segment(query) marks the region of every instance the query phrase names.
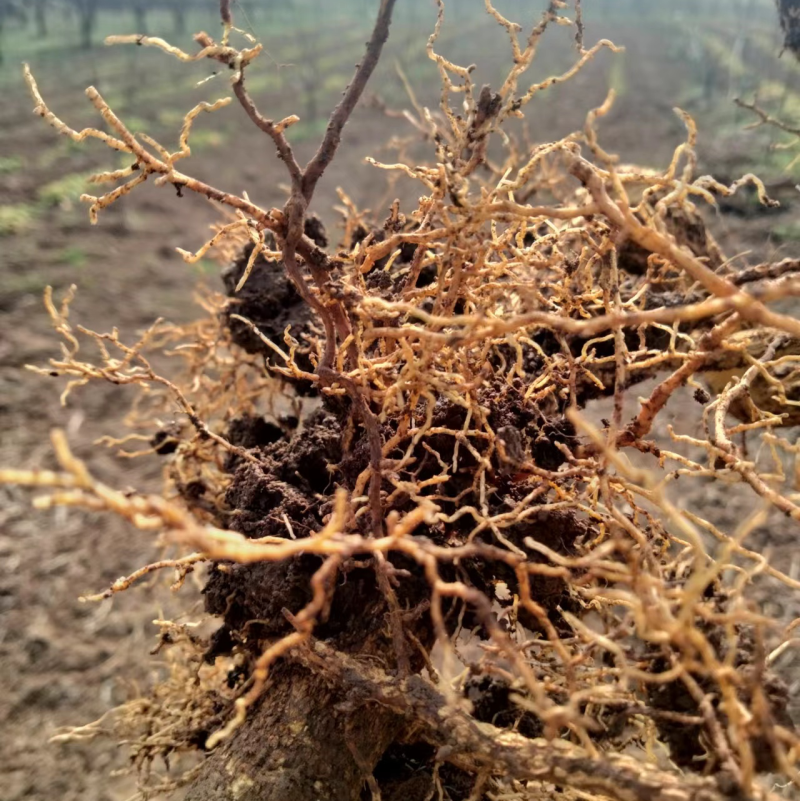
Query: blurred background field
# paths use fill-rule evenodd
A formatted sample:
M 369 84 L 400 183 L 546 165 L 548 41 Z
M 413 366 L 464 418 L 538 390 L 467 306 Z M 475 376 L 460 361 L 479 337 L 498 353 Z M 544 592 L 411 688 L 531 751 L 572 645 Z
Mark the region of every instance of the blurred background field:
M 219 290 L 218 266 L 210 260 L 186 266 L 173 248 L 197 249 L 218 212 L 204 201 L 147 185 L 106 212 L 94 228 L 79 197 L 92 171 L 118 168 L 102 144 L 74 144 L 35 118 L 21 74 L 21 61 L 28 61 L 49 104 L 73 129 L 98 122 L 82 90 L 92 83 L 129 127 L 174 147 L 184 113 L 202 99 L 213 100 L 229 93 L 228 75 L 212 75 L 207 62 L 185 65 L 152 48 L 102 45 L 108 33 L 150 33 L 191 51 L 194 31 L 219 31 L 217 4 L 203 0 L 51 0 L 0 1 L 0 464 L 27 467 L 50 464 L 48 432 L 55 424 L 66 428 L 77 452 L 114 486 L 158 487 L 161 467 L 154 458 L 131 462 L 90 445 L 102 434 L 118 433 L 128 398 L 124 388 L 108 386 L 74 394 L 67 409 L 57 407 L 58 387 L 21 369 L 28 363 L 43 364 L 57 346 L 40 298 L 47 284 L 60 296 L 73 282 L 79 286 L 72 317 L 96 331 L 117 326 L 129 339 L 159 315 L 180 323 L 196 315 L 194 290 L 199 280 Z M 663 168 L 685 133 L 674 106 L 690 112 L 698 123 L 700 168 L 728 184 L 748 171 L 759 173 L 782 207 L 769 211 L 749 189 L 706 215 L 726 253 L 750 262 L 796 254 L 800 239 L 798 180 L 792 136 L 768 128 L 744 129 L 754 120 L 732 100 L 755 98 L 770 113 L 800 127 L 800 66 L 790 53 L 779 57 L 782 38 L 771 0 L 584 0 L 587 44 L 605 37 L 626 48 L 623 54 L 600 53 L 577 79 L 543 92 L 529 108 L 526 123 L 513 130 L 521 145 L 558 138 L 582 126 L 587 110 L 600 104 L 611 87 L 618 96 L 613 112 L 600 122 L 601 144 L 624 162 Z M 88 722 L 150 680 L 155 616 L 170 612 L 169 592 L 161 585 L 144 587 L 101 605 L 80 604 L 78 595 L 98 590 L 139 566 L 152 552 L 150 543 L 116 521 L 63 510 L 33 514 L 26 493 L 3 487 L 0 494 L 0 693 L 0 799 L 125 799 L 134 791 L 130 777 L 107 778 L 110 770 L 124 766 L 124 755 L 105 742 L 65 746 L 47 744 L 58 726 Z M 377 0 L 233 0 L 237 22 L 267 48 L 249 72 L 249 89 L 263 113 L 277 119 L 295 112 L 302 120 L 288 132 L 301 157 L 309 158 L 330 113 L 362 53 Z M 342 148 L 316 195 L 314 207 L 337 242 L 337 186 L 382 221 L 394 196 L 409 206 L 421 192 L 410 180 L 389 185 L 386 174 L 365 163 L 365 155 L 392 163 L 401 151 L 425 159 L 429 149 L 399 112 L 413 102 L 434 108 L 438 101 L 438 75 L 424 48 L 437 16 L 434 0 L 400 0 L 385 57 L 346 130 Z M 223 188 L 246 192 L 261 205 L 281 205 L 285 197 L 284 175 L 270 144 L 233 105 L 196 121 L 186 172 Z M 458 64 L 476 64 L 475 83 L 496 83 L 510 59 L 506 33 L 484 14 L 482 0 L 449 0 L 438 49 Z M 536 80 L 567 70 L 577 57 L 569 30 L 550 30 L 529 78 Z M 497 0 L 498 9 L 528 26 L 543 11 L 545 0 Z

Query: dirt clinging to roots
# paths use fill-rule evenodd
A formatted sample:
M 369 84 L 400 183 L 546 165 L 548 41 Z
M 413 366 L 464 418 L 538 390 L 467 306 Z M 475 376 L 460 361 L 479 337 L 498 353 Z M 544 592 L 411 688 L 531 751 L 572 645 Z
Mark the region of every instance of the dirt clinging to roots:
M 282 349 L 286 349 L 284 338 L 287 327 L 291 327 L 291 336 L 300 342 L 295 361 L 304 370 L 313 372 L 313 368 L 304 339 L 310 332 L 315 313 L 303 299 L 295 286 L 289 278 L 281 261 L 268 259 L 259 254 L 243 287 L 236 291 L 255 246 L 249 242 L 232 264 L 223 271 L 222 276 L 226 292 L 230 300 L 223 313 L 223 321 L 230 333 L 232 341 L 249 353 L 262 354 L 268 364 L 284 366 L 274 350 L 264 343 L 248 324 L 231 316 L 236 315 L 249 320 L 263 335 Z M 316 217 L 310 217 L 306 222 L 306 233 L 318 244 L 327 243 L 327 238 L 321 221 Z M 310 391 L 310 386 L 300 386 L 299 390 Z M 271 250 L 276 246 L 273 240 Z

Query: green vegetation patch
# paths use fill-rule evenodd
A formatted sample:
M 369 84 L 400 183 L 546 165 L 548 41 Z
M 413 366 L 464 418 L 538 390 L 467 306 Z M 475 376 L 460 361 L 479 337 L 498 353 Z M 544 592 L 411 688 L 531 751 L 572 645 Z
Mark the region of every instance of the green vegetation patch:
M 78 246 L 67 246 L 60 252 L 58 261 L 63 264 L 67 264 L 74 268 L 81 268 L 87 264 L 87 255 L 85 251 Z
M 773 238 L 781 242 L 796 242 L 800 241 L 800 223 L 792 222 L 787 222 L 776 225 L 772 227 L 771 232 Z
M 35 219 L 36 213 L 35 207 L 28 204 L 16 204 L 12 205 L 0 205 L 0 236 L 7 236 L 21 232 L 27 229 Z
M 610 62 L 608 77 L 609 88 L 614 90 L 618 99 L 621 99 L 625 94 L 627 90 L 627 78 L 626 73 L 625 52 L 614 55 Z
M 0 157 L 0 175 L 10 174 L 22 170 L 25 165 L 25 161 L 23 157 L 15 155 L 7 157 Z
M 321 118 L 307 121 L 302 120 L 291 127 L 288 132 L 290 137 L 293 142 L 301 142 L 321 135 L 325 131 L 327 124 L 327 119 Z
M 42 186 L 38 193 L 38 199 L 43 206 L 70 206 L 85 192 L 89 191 L 90 186 L 88 179 L 92 173 L 71 173 Z

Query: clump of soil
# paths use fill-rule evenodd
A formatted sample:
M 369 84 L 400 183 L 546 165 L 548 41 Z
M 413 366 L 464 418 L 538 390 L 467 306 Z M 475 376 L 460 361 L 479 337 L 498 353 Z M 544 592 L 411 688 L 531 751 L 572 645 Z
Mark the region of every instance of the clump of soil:
M 406 744 L 397 742 L 391 745 L 385 752 L 372 773 L 381 791 L 381 796 L 384 801 L 424 801 L 437 797 L 433 771 L 436 760 L 436 750 L 431 746 L 422 743 Z M 472 796 L 475 779 L 469 774 L 445 762 L 439 766 L 439 781 L 446 798 L 452 801 L 484 800 L 484 795 Z M 362 795 L 362 801 L 369 801 L 370 796 L 368 788 Z
M 252 443 L 252 450 L 263 458 L 263 467 L 241 461 L 233 468 L 233 478 L 225 497 L 227 508 L 225 525 L 252 538 L 270 536 L 290 539 L 303 536 L 323 527 L 337 482 L 348 486 L 348 476 L 339 469 L 343 461 L 342 420 L 324 408 L 317 410 L 295 432 L 285 432 L 259 418 L 237 419 L 230 425 L 239 441 Z M 320 566 L 320 557 L 305 555 L 279 563 L 219 564 L 211 574 L 204 590 L 207 612 L 222 617 L 225 626 L 215 639 L 214 654 L 247 640 L 256 644 L 259 638 L 288 633 L 292 627 L 283 610 L 297 614 L 311 599 L 310 579 Z M 377 585 L 371 561 L 344 564 L 335 587 L 330 587 L 331 604 L 315 630 L 315 636 L 333 640 L 339 650 L 361 650 L 367 641 L 382 640 L 385 627 L 386 600 Z M 418 567 L 395 558 L 398 567 L 409 572 L 396 591 L 405 608 L 411 609 L 426 600 L 430 591 Z M 265 435 L 258 442 L 257 433 Z
M 778 725 L 794 731 L 794 723 L 788 711 L 789 689 L 785 682 L 770 669 L 759 669 L 758 665 L 763 663 L 763 655 L 759 655 L 751 627 L 739 627 L 733 666 L 741 680 L 739 696 L 746 708 L 752 708 L 754 689 L 763 694 L 770 720 L 769 726 Z M 704 772 L 721 767 L 707 762 L 716 758 L 716 750 L 708 743 L 705 726 L 659 716 L 656 723 L 661 739 L 669 746 L 671 759 L 681 767 Z M 654 709 L 668 713 L 702 718 L 701 710 L 683 682 L 678 679 L 667 683 L 649 685 L 648 700 Z M 750 739 L 756 769 L 759 773 L 778 770 L 771 733 L 758 733 Z M 707 678 L 695 675 L 695 679 L 702 690 L 712 696 L 712 706 L 723 721 L 727 718 L 719 709 L 720 700 Z M 719 631 L 709 631 L 708 636 L 721 659 L 731 647 Z M 652 668 L 655 673 L 668 668 L 663 659 L 657 658 Z
M 150 441 L 151 446 L 158 455 L 168 455 L 174 453 L 177 449 L 180 440 L 181 432 L 181 427 L 179 423 L 173 421 L 159 429 L 153 436 Z
M 231 300 L 223 313 L 225 321 L 234 342 L 249 353 L 262 353 L 271 364 L 275 359 L 275 352 L 261 341 L 248 325 L 239 320 L 232 319 L 230 314 L 237 314 L 249 320 L 269 339 L 283 349 L 283 334 L 288 325 L 293 326 L 293 335 L 297 339 L 298 331 L 310 323 L 314 314 L 300 296 L 296 288 L 288 278 L 282 262 L 266 259 L 261 253 L 256 259 L 251 273 L 243 288 L 236 293 L 236 287 L 243 275 L 254 246 L 249 242 L 234 263 L 223 271 L 222 275 L 226 290 Z
M 503 532 L 508 541 L 519 547 L 525 547 L 525 540 L 529 538 L 564 556 L 574 555 L 577 551 L 579 542 L 592 534 L 593 528 L 573 511 L 545 510 L 534 514 L 508 528 Z M 567 636 L 572 631 L 561 615 L 563 611 L 578 613 L 581 607 L 570 594 L 566 581 L 556 576 L 530 575 L 529 582 L 532 600 L 545 611 L 549 622 Z M 515 572 L 511 567 L 503 562 L 472 558 L 462 560 L 461 568 L 470 585 L 474 586 L 490 598 L 497 598 L 497 589 L 500 584 L 505 584 L 511 594 L 519 594 L 520 590 Z M 544 633 L 541 622 L 529 611 L 520 605 L 517 612 L 519 622 L 530 631 Z M 482 624 L 469 610 L 465 616 L 466 625 L 470 627 Z M 528 551 L 528 559 L 530 563 L 546 562 L 546 558 Z M 491 535 L 480 534 L 480 541 L 496 544 Z M 510 502 L 516 492 L 516 488 L 506 497 Z M 510 606 L 511 601 L 499 601 L 501 606 Z
M 664 216 L 665 229 L 672 235 L 680 246 L 687 248 L 695 255 L 704 260 L 709 267 L 716 270 L 723 264 L 724 258 L 716 241 L 710 232 L 701 216 L 694 211 L 669 206 Z M 619 268 L 628 275 L 643 275 L 647 270 L 650 252 L 628 240 L 620 249 L 618 258 Z M 651 214 L 655 212 L 655 203 L 666 193 L 653 193 L 650 199 L 649 210 Z
M 258 255 L 245 285 L 237 293 L 236 288 L 244 273 L 254 247 L 253 243 L 248 243 L 233 263 L 223 271 L 222 276 L 227 294 L 231 299 L 223 313 L 223 320 L 234 342 L 249 353 L 263 354 L 269 364 L 281 362 L 275 352 L 261 340 L 247 324 L 230 316 L 235 314 L 250 320 L 266 338 L 285 350 L 284 335 L 287 326 L 291 326 L 291 335 L 302 344 L 315 318 L 312 310 L 305 302 L 288 276 L 282 262 L 265 258 L 262 253 Z M 312 215 L 305 222 L 305 233 L 318 245 L 324 248 L 328 240 L 321 219 Z M 309 372 L 314 370 L 306 348 L 300 347 L 296 355 L 296 362 L 300 368 Z M 274 239 L 267 242 L 270 249 L 275 249 Z
M 257 416 L 243 415 L 229 422 L 228 439 L 258 456 L 261 466 L 234 456 L 226 462 L 233 479 L 227 489 L 222 524 L 251 538 L 272 537 L 295 538 L 323 528 L 337 485 L 353 490 L 356 480 L 369 461 L 367 436 L 348 405 L 324 396 L 323 405 L 295 428 L 282 427 Z M 259 640 L 287 633 L 292 625 L 283 610 L 297 614 L 312 598 L 309 581 L 322 562 L 317 556 L 306 555 L 278 563 L 220 564 L 211 573 L 204 591 L 207 612 L 223 618 L 223 628 L 217 633 L 209 656 L 247 645 L 255 651 Z M 362 652 L 366 643 L 385 642 L 387 603 L 376 581 L 374 565 L 369 560 L 344 565 L 335 585 L 330 587 L 330 604 L 315 630 L 315 636 L 334 641 L 338 649 Z M 561 417 L 547 422 L 533 406 L 524 404 L 521 393 L 494 387 L 493 425 L 521 431 L 527 458 L 538 458 L 550 469 L 558 466 L 565 456 L 552 445 L 553 441 L 574 445 L 574 429 Z M 534 514 L 505 531 L 508 538 L 522 546 L 528 536 L 563 554 L 574 554 L 578 539 L 585 536 L 590 528 L 571 511 Z M 503 581 L 514 592 L 518 591 L 515 572 L 502 562 L 470 558 L 457 567 L 441 565 L 443 578 L 464 580 L 493 598 L 496 584 Z M 394 590 L 403 609 L 412 610 L 426 603 L 431 591 L 417 563 L 394 554 L 390 563 L 403 573 Z M 561 619 L 560 609 L 571 609 L 573 604 L 562 578 L 532 575 L 531 588 L 534 598 L 558 625 Z M 520 501 L 527 490 L 501 471 L 498 461 L 491 505 L 498 511 Z M 440 399 L 434 413 L 434 424 L 459 431 L 463 423 L 464 408 Z M 444 460 L 452 458 L 455 440 L 450 434 L 437 434 L 428 438 L 428 447 L 439 451 Z M 462 475 L 467 489 L 474 469 L 474 456 L 463 454 L 463 470 L 450 481 L 458 484 Z M 432 630 L 426 614 L 414 623 L 420 641 L 432 643 Z M 431 452 L 419 447 L 420 476 L 437 468 L 436 463 L 426 464 Z M 522 608 L 519 621 L 534 631 L 542 628 L 534 616 Z M 447 537 L 467 535 L 467 517 Z M 482 625 L 468 609 L 464 622 Z M 445 532 L 430 530 L 429 535 L 439 541 Z M 457 615 L 448 618 L 448 626 L 457 626 Z M 494 544 L 491 535 L 481 534 L 481 539 Z M 403 508 L 402 497 L 394 508 Z
M 228 441 L 235 445 L 246 449 L 263 448 L 280 440 L 284 434 L 283 430 L 277 425 L 268 421 L 264 418 L 248 414 L 244 414 L 234 419 L 228 426 L 227 435 Z
M 530 738 L 542 737 L 544 729 L 542 722 L 535 714 L 520 709 L 511 699 L 512 688 L 505 681 L 487 676 L 476 676 L 467 681 L 465 694 L 472 704 L 472 714 L 479 721 L 489 723 L 500 728 L 510 729 Z
M 242 415 L 229 423 L 228 439 L 260 456 L 261 466 L 235 457 L 227 462 L 233 477 L 224 497 L 227 508 L 222 524 L 251 538 L 304 536 L 323 527 L 337 484 L 352 490 L 359 474 L 368 464 L 368 443 L 363 428 L 349 419 L 350 407 L 328 403 L 325 398 L 322 405 L 295 429 L 285 429 L 256 416 Z M 310 579 L 321 563 L 317 556 L 305 555 L 280 563 L 222 564 L 212 571 L 204 591 L 207 612 L 222 617 L 225 625 L 216 636 L 211 653 L 220 653 L 247 642 L 253 647 L 260 639 L 287 633 L 292 627 L 283 610 L 296 613 L 311 600 Z M 315 630 L 315 636 L 334 640 L 338 649 L 360 651 L 365 643 L 384 639 L 386 600 L 378 588 L 373 565 L 368 561 L 345 566 L 335 588 L 330 586 L 331 604 Z M 525 409 L 518 392 L 495 396 L 493 416 L 510 427 L 525 427 L 525 446 L 549 467 L 557 466 L 564 455 L 541 441 L 551 432 L 554 441 L 573 443 L 574 431 L 563 418 L 545 422 L 532 408 Z M 578 539 L 585 536 L 590 528 L 573 512 L 554 512 L 531 515 L 505 532 L 509 539 L 522 547 L 527 536 L 564 555 L 574 553 Z M 503 562 L 465 559 L 456 573 L 451 566 L 442 565 L 442 577 L 465 580 L 492 598 L 498 581 L 518 592 L 515 572 Z M 431 591 L 417 564 L 394 554 L 390 559 L 396 569 L 405 571 L 395 590 L 403 608 L 409 611 L 425 603 Z M 559 625 L 562 609 L 572 609 L 573 603 L 562 578 L 532 575 L 531 588 L 534 598 Z M 496 491 L 491 502 L 497 510 L 521 500 L 525 490 L 498 470 Z M 464 408 L 440 399 L 434 414 L 434 424 L 458 430 L 463 422 Z M 444 459 L 452 458 L 455 439 L 446 433 L 429 437 L 429 447 L 438 449 Z M 521 623 L 537 631 L 541 624 L 524 608 L 519 613 Z M 425 615 L 417 633 L 422 641 L 431 641 L 432 631 Z M 463 476 L 470 481 L 474 458 L 465 453 Z M 420 448 L 421 476 L 430 453 Z M 344 432 L 351 425 L 354 433 L 346 448 Z M 463 620 L 481 625 L 469 610 Z M 440 540 L 440 532 L 430 531 L 431 538 Z M 448 624 L 456 626 L 455 616 Z M 491 543 L 491 536 L 480 535 Z
M 304 223 L 304 232 L 319 248 L 327 248 L 329 241 L 325 227 L 320 217 L 314 213 L 307 213 Z

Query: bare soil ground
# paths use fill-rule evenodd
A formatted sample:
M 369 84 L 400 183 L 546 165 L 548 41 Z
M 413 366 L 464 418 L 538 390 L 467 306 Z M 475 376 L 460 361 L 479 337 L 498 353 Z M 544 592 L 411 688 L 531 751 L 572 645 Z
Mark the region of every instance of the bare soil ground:
M 117 327 L 131 339 L 159 315 L 180 323 L 198 314 L 191 295 L 197 280 L 219 281 L 210 261 L 195 269 L 184 264 L 172 249 L 199 247 L 217 213 L 205 203 L 148 185 L 124 200 L 92 228 L 77 198 L 83 174 L 109 162 L 102 146 L 72 146 L 30 115 L 31 103 L 13 64 L 0 85 L 0 207 L 17 209 L 20 216 L 0 230 L 0 464 L 28 468 L 51 465 L 48 431 L 56 425 L 65 428 L 77 453 L 111 486 L 158 489 L 161 467 L 155 456 L 131 462 L 91 443 L 102 434 L 117 433 L 129 399 L 124 387 L 103 386 L 75 393 L 66 409 L 58 406 L 59 387 L 23 369 L 25 364 L 44 364 L 58 346 L 40 299 L 44 286 L 53 285 L 58 296 L 73 282 L 79 286 L 72 317 L 95 331 Z M 72 511 L 32 512 L 28 493 L 0 487 L 0 756 L 0 797 L 6 801 L 21 799 L 125 799 L 134 791 L 132 778 L 108 774 L 125 766 L 126 753 L 107 741 L 62 745 L 48 743 L 59 727 L 90 722 L 152 680 L 162 664 L 148 653 L 155 643 L 153 620 L 179 608 L 162 581 L 95 605 L 78 601 L 153 558 L 151 543 L 116 520 Z M 723 64 L 714 76 L 709 105 L 697 91 L 697 69 L 663 32 L 664 21 L 650 19 L 639 28 L 609 23 L 588 29 L 591 37 L 608 35 L 628 47 L 620 68 L 605 53 L 589 72 L 532 110 L 529 120 L 530 139 L 541 142 L 579 126 L 588 108 L 600 104 L 611 81 L 621 94 L 616 109 L 602 125 L 605 145 L 628 162 L 665 164 L 684 134 L 671 106 L 682 103 L 700 118 L 702 167 L 730 181 L 760 158 L 785 207 L 765 216 L 747 195 L 710 220 L 728 254 L 750 251 L 749 262 L 791 251 L 796 205 L 792 181 L 764 157 L 768 140 L 738 132 L 744 120 L 728 104 L 732 72 Z M 123 53 L 98 49 L 90 54 L 42 51 L 32 62 L 44 93 L 75 128 L 93 119 L 81 88 L 94 81 L 126 117 L 157 136 L 168 130 L 175 136 L 182 113 L 200 98 L 224 94 L 223 76 L 199 91 L 192 84 L 208 72 L 171 64 L 164 55 L 139 49 Z M 214 119 L 199 120 L 196 153 L 186 170 L 236 191 L 246 188 L 260 203 L 281 204 L 283 176 L 267 142 L 233 106 Z M 342 151 L 317 194 L 316 209 L 335 227 L 336 186 L 344 186 L 358 204 L 375 207 L 386 194 L 385 176 L 362 163 L 364 154 L 394 160 L 382 146 L 391 136 L 412 133 L 375 108 L 359 109 L 348 127 Z M 398 57 L 426 103 L 435 104 L 436 74 L 421 50 L 433 17 L 398 24 L 393 51 L 371 87 L 395 107 L 404 104 L 392 63 Z M 364 41 L 357 24 L 333 23 L 313 45 L 322 54 L 317 81 L 327 87 L 315 101 L 320 118 L 336 99 Z M 459 20 L 442 46 L 454 57 L 481 64 L 478 76 L 490 80 L 507 61 L 503 35 L 481 18 L 479 27 L 471 20 Z M 263 67 L 263 89 L 254 92 L 261 107 L 277 117 L 309 102 L 295 68 Z M 301 36 L 288 37 L 255 20 L 253 24 L 278 62 L 297 62 Z M 737 518 L 741 490 L 734 487 L 732 497 L 710 494 L 702 504 L 720 523 Z M 782 560 L 793 558 L 793 533 L 781 523 L 767 539 Z M 568 64 L 566 37 L 544 53 L 546 66 Z M 309 156 L 320 120 L 311 120 L 301 132 L 300 156 Z M 391 192 L 413 202 L 420 189 L 406 184 Z M 692 402 L 670 409 L 677 420 Z

